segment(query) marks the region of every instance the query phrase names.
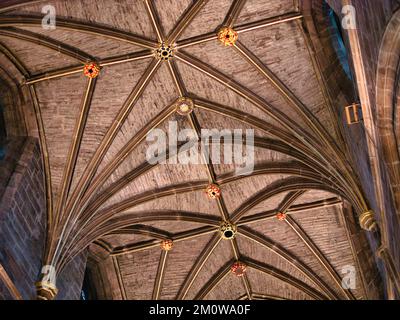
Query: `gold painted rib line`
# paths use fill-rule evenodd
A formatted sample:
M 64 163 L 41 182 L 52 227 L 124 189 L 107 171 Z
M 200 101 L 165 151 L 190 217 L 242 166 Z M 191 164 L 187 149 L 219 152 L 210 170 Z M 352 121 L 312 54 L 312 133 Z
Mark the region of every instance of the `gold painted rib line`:
M 0 30 L 0 36 L 4 36 L 29 42 L 34 44 L 43 46 L 55 51 L 59 52 L 83 63 L 95 60 L 92 56 L 76 48 L 70 46 L 57 40 L 32 32 L 25 30 L 13 28 L 6 28 L 2 27 Z M 0 21 L 2 19 L 0 16 Z
M 232 221 L 237 222 L 251 209 L 258 204 L 278 194 L 285 192 L 303 190 L 322 190 L 330 192 L 343 196 L 341 192 L 325 185 L 323 182 L 316 182 L 308 179 L 296 178 L 289 177 L 279 181 L 273 183 L 256 194 L 246 200 L 241 206 L 236 209 L 233 213 Z
M 25 65 L 18 59 L 6 45 L 2 43 L 0 43 L 0 52 L 4 54 L 11 62 L 15 67 L 22 75 L 25 79 L 29 78 L 30 74 L 27 69 Z
M 55 220 L 53 214 L 53 203 L 52 182 L 51 171 L 49 159 L 48 149 L 45 132 L 43 120 L 39 103 L 36 91 L 33 85 L 28 86 L 35 113 L 39 136 L 41 149 L 42 158 L 45 174 L 44 174 L 46 194 L 46 200 L 47 222 L 47 229 L 48 237 L 46 241 L 50 240 L 54 228 L 53 221 Z
M 151 20 L 154 31 L 156 32 L 159 43 L 163 43 L 164 37 L 161 25 L 159 19 L 156 9 L 152 0 L 144 0 L 146 8 L 146 10 Z
M 230 242 L 234 258 L 236 259 L 234 260 L 239 260 L 240 258 L 240 254 L 238 246 L 236 239 L 232 239 Z
M 307 211 L 314 209 L 325 208 L 335 206 L 344 202 L 340 199 L 335 197 L 331 198 L 314 202 L 296 205 L 293 205 L 286 210 L 286 213 L 295 213 Z M 277 209 L 271 210 L 264 212 L 259 213 L 249 216 L 245 216 L 241 218 L 237 224 L 239 226 L 255 223 L 271 219 L 276 218 Z
M 106 58 L 102 60 L 100 60 L 99 65 L 102 67 L 108 66 L 125 63 L 140 60 L 146 59 L 154 57 L 154 53 L 152 51 L 146 50 L 144 51 L 137 52 L 115 57 Z
M 175 62 L 171 60 L 168 60 L 167 63 L 170 73 L 174 81 L 176 87 L 178 91 L 180 97 L 182 97 L 186 95 L 186 89 L 184 85 L 181 77 L 178 70 Z
M 61 219 L 61 211 L 65 204 L 67 200 L 72 182 L 73 176 L 74 176 L 75 168 L 80 149 L 84 131 L 86 126 L 87 119 L 90 111 L 90 107 L 94 92 L 96 83 L 96 79 L 88 78 L 86 87 L 81 106 L 79 117 L 76 122 L 74 132 L 70 149 L 68 153 L 66 165 L 64 171 L 59 199 L 56 208 L 56 212 L 59 216 L 59 219 Z M 68 223 L 68 220 L 65 222 Z
M 120 290 L 121 294 L 123 300 L 127 300 L 127 296 L 125 287 L 123 281 L 119 264 L 118 257 L 112 257 L 112 260 L 114 265 L 114 269 L 117 277 Z
M 353 241 L 353 238 L 351 234 L 351 229 L 349 225 L 349 221 L 347 220 L 347 216 L 348 214 L 352 214 L 351 209 L 352 211 L 351 206 L 349 210 L 345 207 L 344 203 L 342 201 L 342 205 L 339 211 L 340 211 L 340 216 L 342 220 L 347 239 L 348 242 L 352 253 L 353 259 L 357 266 L 357 272 L 360 278 L 361 278 L 362 288 L 363 291 L 365 296 L 365 299 L 369 300 L 370 298 L 368 295 L 367 284 L 364 272 L 358 255 L 357 250 Z
M 48 0 L 29 0 L 31 1 L 27 1 L 23 3 L 22 3 L 7 5 L 0 7 L 0 13 L 5 13 L 3 12 L 12 11 L 21 8 L 21 7 L 30 5 L 46 1 Z
M 164 278 L 165 274 L 165 269 L 166 263 L 168 256 L 168 251 L 162 250 L 161 249 L 161 254 L 159 263 L 156 275 L 152 297 L 152 300 L 159 300 L 161 293 Z
M 256 243 L 262 247 L 272 252 L 287 262 L 300 272 L 302 275 L 308 279 L 324 292 L 329 299 L 339 299 L 336 293 L 314 272 L 305 264 L 301 262 L 298 258 L 289 252 L 279 246 L 279 244 L 275 243 L 263 236 L 255 234 L 250 229 L 246 228 L 239 228 L 239 235 L 244 237 Z
M 187 47 L 192 46 L 203 43 L 215 40 L 219 39 L 218 38 L 217 34 L 213 32 L 213 33 L 204 34 L 204 35 L 197 36 L 183 40 L 177 42 L 175 46 L 176 49 L 182 49 Z
M 195 114 L 191 113 L 188 117 L 188 119 L 193 129 L 196 133 L 197 137 L 197 141 L 201 143 L 201 153 L 207 172 L 210 182 L 211 183 L 215 184 L 217 179 L 214 168 L 212 164 L 212 161 L 209 156 L 205 154 L 205 150 L 203 142 L 201 138 L 201 127 Z M 222 193 L 216 200 L 218 205 L 219 210 L 222 217 L 225 221 L 229 221 L 229 214 L 224 201 Z
M 299 280 L 293 277 L 289 274 L 273 267 L 252 259 L 246 257 L 243 261 L 247 266 L 255 270 L 257 270 L 263 273 L 271 276 L 281 281 L 290 285 L 306 294 L 312 298 L 318 300 L 325 300 L 325 296 L 321 295 L 318 291 Z
M 294 191 L 289 193 L 279 205 L 278 208 L 278 212 L 285 213 L 292 204 L 297 200 L 305 193 L 308 191 L 306 190 L 301 190 L 297 191 Z
M 176 243 L 192 239 L 206 235 L 214 233 L 218 231 L 217 227 L 209 226 L 199 228 L 175 234 L 170 238 Z M 138 243 L 118 248 L 114 248 L 114 249 L 111 253 L 112 256 L 116 256 L 140 251 L 156 247 L 160 245 L 159 240 L 148 240 L 150 241 L 145 241 L 141 243 Z
M 247 294 L 248 300 L 253 300 L 252 292 L 250 282 L 247 275 L 245 273 L 241 278 L 243 284 Z
M 218 245 L 222 239 L 219 234 L 215 234 L 209 242 L 205 247 L 185 279 L 183 284 L 178 293 L 176 300 L 183 300 L 186 296 L 192 285 L 200 272 L 202 268 L 209 258 L 214 250 Z
M 245 301 L 243 300 L 248 300 L 248 296 L 247 293 L 243 295 L 242 295 L 235 300 L 240 300 Z
M 51 71 L 41 74 L 34 75 L 27 78 L 26 84 L 32 84 L 43 81 L 54 79 L 71 75 L 83 72 L 83 65 L 78 65 L 80 66 L 69 67 Z M 99 61 L 99 67 L 103 67 L 115 65 L 144 59 L 151 58 L 154 56 L 153 52 L 147 50 L 135 53 L 130 53 L 125 55 L 114 57 L 107 58 Z
M 344 201 L 339 198 L 335 197 L 330 198 L 309 203 L 294 205 L 287 209 L 288 214 L 289 213 L 300 212 L 307 211 L 318 208 L 325 208 L 333 206 L 335 206 L 342 203 Z
M 258 29 L 267 27 L 275 25 L 282 23 L 300 19 L 304 16 L 298 13 L 291 13 L 271 18 L 269 18 L 254 22 L 242 25 L 235 27 L 235 31 L 239 33 L 243 33 Z M 179 49 L 203 43 L 205 42 L 217 40 L 217 36 L 216 32 L 213 32 L 205 34 L 185 39 L 177 42 L 175 47 Z
M 57 17 L 57 28 L 68 30 L 78 31 L 99 36 L 103 36 L 107 38 L 125 42 L 145 48 L 149 49 L 153 49 L 157 48 L 157 43 L 144 37 L 133 34 L 128 32 L 113 28 L 95 24 L 93 22 L 89 23 L 81 22 L 70 18 L 65 19 Z M 32 26 L 36 27 L 41 25 L 43 17 L 36 15 L 28 15 L 6 15 L 0 17 L 0 28 L 24 26 Z
M 335 270 L 331 265 L 327 259 L 306 233 L 296 222 L 291 216 L 287 216 L 285 221 L 297 235 L 300 239 L 309 249 L 314 256 L 315 256 L 322 266 L 328 273 L 332 279 L 337 285 L 346 297 L 347 299 L 351 300 L 355 299 L 351 292 L 343 288 L 342 281 L 340 277 Z
M 257 293 L 253 293 L 252 295 L 254 300 L 289 300 L 287 299 L 282 297 L 270 295 Z
M 197 15 L 203 7 L 207 4 L 209 0 L 197 0 L 196 2 L 192 4 L 190 8 L 183 15 L 183 16 L 179 18 L 178 22 L 171 32 L 168 36 L 167 39 L 167 43 L 172 44 L 176 43 L 175 42 L 188 26 Z
M 47 72 L 47 73 L 34 76 L 28 79 L 25 83 L 29 85 L 48 80 L 54 79 L 71 75 L 76 74 L 82 72 L 83 74 L 83 66 L 78 66 L 76 67 L 68 68 L 56 71 L 51 72 Z
M 224 26 L 233 27 L 243 8 L 247 0 L 235 0 L 232 5 L 227 15 L 223 24 Z
M 23 298 L 21 294 L 17 288 L 15 284 L 11 279 L 6 271 L 0 263 L 0 279 L 6 287 L 11 295 L 15 300 L 23 300 Z
M 286 14 L 279 16 L 271 18 L 264 19 L 259 21 L 253 22 L 236 27 L 235 28 L 235 32 L 236 30 L 239 34 L 242 33 L 252 31 L 258 29 L 267 27 L 291 21 L 303 18 L 302 14 L 296 13 L 289 13 L 291 14 Z
M 226 263 L 217 273 L 213 275 L 209 281 L 203 286 L 195 297 L 194 300 L 202 300 L 216 288 L 230 273 L 230 269 L 233 263 L 234 263 L 234 259 Z

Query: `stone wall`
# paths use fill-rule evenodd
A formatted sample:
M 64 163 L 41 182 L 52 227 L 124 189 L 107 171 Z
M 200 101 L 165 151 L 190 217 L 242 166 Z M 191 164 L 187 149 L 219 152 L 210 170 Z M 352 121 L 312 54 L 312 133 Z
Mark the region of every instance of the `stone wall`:
M 36 141 L 28 138 L 24 140 L 21 150 L 10 149 L 7 158 L 15 160 L 15 168 L 10 178 L 2 199 L 0 215 L 0 262 L 15 284 L 24 299 L 31 299 L 35 297 L 35 290 L 34 285 L 37 275 L 41 268 L 41 260 L 45 238 L 45 203 L 43 183 L 43 173 L 41 164 L 39 147 Z M 22 153 L 18 160 L 18 154 L 22 149 Z
M 21 294 L 23 299 L 35 299 L 36 295 L 34 284 L 37 280 L 42 266 L 42 258 L 44 249 L 46 224 L 45 195 L 40 148 L 36 138 L 16 138 L 9 141 L 6 156 L 0 163 L 0 171 L 2 175 L 1 185 L 6 185 L 0 205 L 0 263 L 3 267 Z M 58 299 L 79 299 L 80 295 L 86 262 L 86 252 L 69 264 L 57 280 L 57 285 L 60 289 Z M 8 299 L 12 298 L 0 280 L 0 299 Z
M 364 110 L 369 110 L 371 114 L 364 114 L 366 121 L 351 126 L 346 129 L 346 138 L 356 160 L 358 171 L 363 188 L 372 209 L 377 213 L 376 218 L 380 219 L 379 214 L 381 210 L 376 198 L 376 192 L 374 185 L 382 189 L 382 200 L 384 207 L 383 212 L 385 219 L 385 233 L 389 241 L 392 256 L 398 269 L 400 265 L 399 245 L 400 241 L 400 227 L 390 184 L 390 175 L 382 150 L 382 141 L 377 142 L 373 132 L 378 132 L 381 124 L 377 119 L 378 107 L 376 96 L 377 92 L 377 86 L 378 64 L 383 38 L 389 22 L 393 16 L 394 12 L 399 9 L 400 5 L 398 1 L 388 0 L 377 1 L 367 0 L 328 0 L 339 16 L 341 16 L 341 9 L 343 4 L 350 4 L 355 7 L 356 31 L 359 41 L 359 52 L 357 52 L 355 43 L 351 43 L 347 40 L 348 51 L 352 53 L 350 60 L 362 60 L 363 69 L 361 72 L 359 62 L 354 68 L 353 73 L 358 76 L 356 80 L 360 94 L 360 99 L 363 104 Z M 380 181 L 374 181 L 376 172 L 372 175 L 370 164 L 364 160 L 368 158 L 368 154 L 375 162 L 378 156 L 381 175 Z M 366 94 L 362 94 L 365 85 Z M 359 78 L 361 73 L 365 77 Z M 345 37 L 349 34 L 345 31 Z M 372 164 L 378 167 L 378 163 Z M 376 152 L 377 157 L 372 153 Z

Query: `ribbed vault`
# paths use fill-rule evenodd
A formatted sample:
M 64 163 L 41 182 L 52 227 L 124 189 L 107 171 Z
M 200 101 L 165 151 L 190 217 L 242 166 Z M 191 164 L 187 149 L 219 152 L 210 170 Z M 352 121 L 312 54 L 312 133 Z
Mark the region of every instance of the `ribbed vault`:
M 34 108 L 45 168 L 48 217 L 48 238 L 43 265 L 53 265 L 59 274 L 70 261 L 87 250 L 110 265 L 101 272 L 104 278 L 116 277 L 121 299 L 355 299 L 368 298 L 365 281 L 348 228 L 360 228 L 354 217 L 369 211 L 331 104 L 326 100 L 324 84 L 320 80 L 321 75 L 315 62 L 298 1 L 228 0 L 169 1 L 161 0 L 120 1 L 54 0 L 57 13 L 57 30 L 42 30 L 41 0 L 2 10 L 0 17 L 0 59 L 18 81 Z M 167 130 L 170 120 L 176 120 L 180 129 L 193 129 L 199 137 L 202 128 L 255 129 L 255 164 L 254 173 L 247 176 L 236 176 L 234 165 L 153 165 L 146 162 L 147 134 L 157 128 Z M 233 46 L 223 46 L 216 37 L 221 26 L 232 27 L 239 35 Z M 342 287 L 343 267 L 356 266 L 357 287 L 349 291 Z M 195 111 L 186 116 L 177 114 L 175 102 L 182 96 L 194 100 Z M 237 236 L 232 240 L 221 239 L 219 228 L 221 221 L 230 221 L 238 226 Z M 166 61 L 156 58 L 160 43 L 170 44 L 174 52 L 172 58 Z M 86 78 L 83 73 L 84 64 L 95 62 L 101 68 L 98 78 Z M 210 201 L 203 192 L 210 183 L 220 184 L 222 196 Z M 243 277 L 235 277 L 230 270 L 235 260 L 247 264 L 247 271 Z M 160 250 L 160 242 L 167 239 L 175 241 L 172 251 Z M 277 213 L 285 214 L 287 219 L 277 220 Z

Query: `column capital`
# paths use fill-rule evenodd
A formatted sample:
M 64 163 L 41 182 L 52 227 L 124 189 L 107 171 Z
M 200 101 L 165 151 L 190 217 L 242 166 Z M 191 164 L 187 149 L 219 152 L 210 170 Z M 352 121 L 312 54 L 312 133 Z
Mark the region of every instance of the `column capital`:
M 377 225 L 374 215 L 374 211 L 370 210 L 359 215 L 359 221 L 361 228 L 367 231 L 373 231 L 376 229 Z
M 58 292 L 58 290 L 55 285 L 50 282 L 44 281 L 40 281 L 35 283 L 37 294 L 37 300 L 54 300 Z

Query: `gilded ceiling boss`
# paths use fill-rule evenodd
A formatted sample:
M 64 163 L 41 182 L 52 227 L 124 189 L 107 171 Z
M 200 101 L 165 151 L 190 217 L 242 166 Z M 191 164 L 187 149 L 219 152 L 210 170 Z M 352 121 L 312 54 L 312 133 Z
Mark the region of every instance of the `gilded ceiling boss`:
M 42 1 L 8 0 L 0 4 L 0 300 L 79 300 L 338 300 L 397 299 L 400 295 L 400 230 L 399 219 L 400 197 L 399 117 L 400 13 L 398 0 L 278 0 L 62 0 Z M 246 305 L 211 304 L 199 310 L 205 314 L 247 314 Z M 172 315 L 182 319 L 188 312 L 185 307 L 155 303 L 146 315 Z

